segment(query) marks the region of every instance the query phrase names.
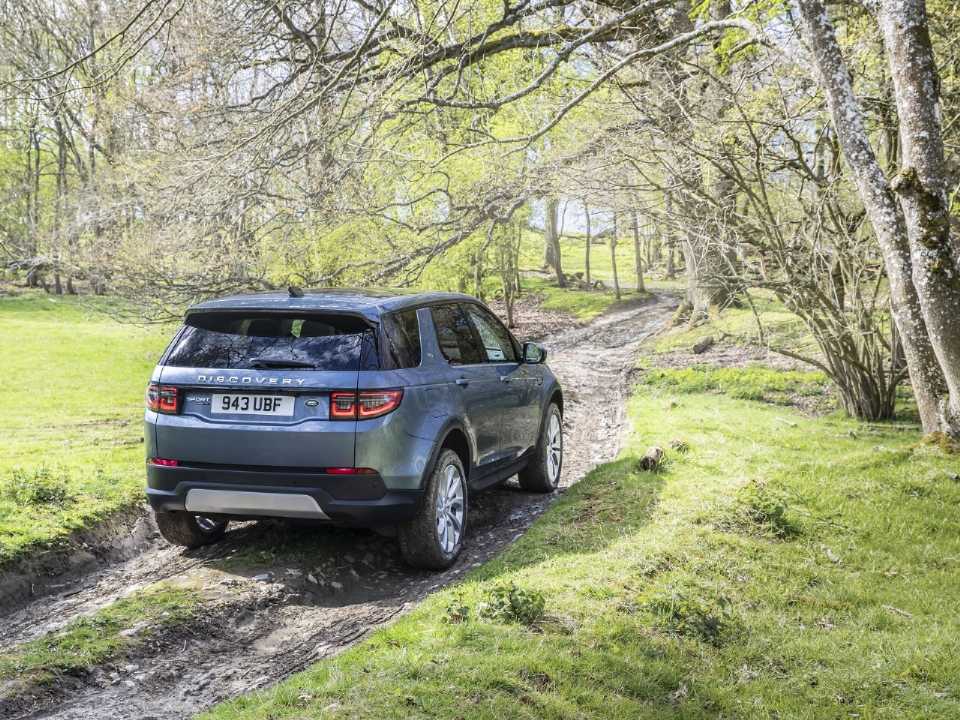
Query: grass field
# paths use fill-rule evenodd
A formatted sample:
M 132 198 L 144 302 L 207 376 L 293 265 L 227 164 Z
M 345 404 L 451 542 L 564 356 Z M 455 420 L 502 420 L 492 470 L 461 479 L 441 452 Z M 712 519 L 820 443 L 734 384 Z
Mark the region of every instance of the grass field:
M 607 239 L 600 242 L 594 242 L 591 247 L 591 278 L 600 280 L 609 287 L 613 288 L 612 257 Z M 585 242 L 583 238 L 575 238 L 563 237 L 561 241 L 561 263 L 565 273 L 570 274 L 585 272 Z M 617 267 L 621 288 L 636 288 L 636 279 L 632 238 L 628 241 L 622 237 L 617 246 Z M 527 269 L 538 268 L 543 265 L 543 241 L 542 234 L 529 231 L 524 240 L 521 251 L 520 266 Z
M 562 289 L 555 284 L 555 280 L 547 277 L 531 277 L 523 279 L 523 293 L 538 295 L 543 299 L 542 308 L 547 311 L 568 313 L 583 321 L 589 321 L 606 312 L 616 308 L 619 304 L 613 291 Z M 620 304 L 636 299 L 638 295 L 634 290 L 622 294 Z
M 703 392 L 700 378 L 664 370 L 642 387 L 629 406 L 634 435 L 619 460 L 600 467 L 572 489 L 501 557 L 471 573 L 463 583 L 428 598 L 418 609 L 337 658 L 323 662 L 269 691 L 246 696 L 213 709 L 206 720 L 306 718 L 951 718 L 960 716 L 960 662 L 955 645 L 960 626 L 956 605 L 960 594 L 960 484 L 957 459 L 919 444 L 915 425 L 866 425 L 833 416 L 815 419 L 776 405 Z M 650 444 L 668 445 L 674 439 L 687 451 L 671 450 L 661 473 L 639 472 L 635 460 Z M 775 389 L 807 377 L 767 378 Z M 735 386 L 763 384 L 763 373 L 755 373 Z
M 146 329 L 119 323 L 110 318 L 111 302 L 29 294 L 18 297 L 0 298 L 0 440 L 0 563 L 87 526 L 124 505 L 142 500 L 143 474 L 142 417 L 143 394 L 151 369 L 169 337 L 169 329 Z

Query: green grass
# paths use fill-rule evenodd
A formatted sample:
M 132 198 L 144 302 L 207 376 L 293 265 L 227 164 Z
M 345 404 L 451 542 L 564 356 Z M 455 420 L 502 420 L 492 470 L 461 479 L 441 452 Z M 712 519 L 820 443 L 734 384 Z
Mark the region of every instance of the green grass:
M 169 337 L 169 329 L 139 327 L 121 324 L 111 319 L 112 302 L 100 299 L 59 298 L 32 293 L 18 297 L 0 298 L 0 347 L 4 348 L 0 365 L 0 526 L 0 564 L 33 549 L 51 543 L 77 529 L 88 527 L 109 513 L 142 498 L 143 474 L 142 418 L 143 392 L 151 370 Z
M 673 388 L 663 381 L 641 388 L 629 405 L 634 432 L 621 458 L 597 469 L 563 496 L 526 534 L 498 558 L 471 573 L 462 583 L 431 596 L 416 610 L 338 657 L 322 662 L 270 690 L 244 696 L 210 710 L 206 720 L 332 718 L 951 718 L 960 716 L 960 656 L 955 652 L 960 625 L 960 482 L 954 480 L 958 460 L 917 442 L 917 428 L 860 424 L 834 416 L 812 419 L 786 408 L 722 395 L 696 393 L 684 378 Z M 656 474 L 637 471 L 636 458 L 652 443 L 665 446 L 680 439 L 689 450 L 669 453 L 665 467 Z M 491 612 L 491 605 L 517 610 Z
M 633 291 L 623 292 L 620 304 L 612 291 L 588 291 L 572 289 L 563 289 L 556 286 L 555 281 L 537 277 L 528 277 L 523 280 L 523 293 L 540 295 L 543 299 L 542 308 L 549 311 L 568 313 L 583 321 L 589 321 L 621 304 L 644 296 Z
M 634 260 L 635 256 L 632 237 L 628 238 L 621 238 L 617 246 L 617 269 L 621 288 L 628 291 L 637 287 Z M 585 272 L 585 243 L 583 237 L 575 238 L 564 237 L 561 241 L 561 262 L 564 272 L 571 275 Z M 612 261 L 608 240 L 604 239 L 602 243 L 595 242 L 591 247 L 591 279 L 600 280 L 609 288 L 613 287 Z M 521 246 L 520 267 L 526 269 L 540 268 L 543 264 L 543 233 L 528 231 Z M 672 288 L 679 288 L 681 283 L 677 281 L 660 281 L 645 277 L 646 284 L 665 282 Z
M 751 307 L 731 307 L 713 315 L 705 323 L 690 327 L 683 323 L 660 337 L 654 346 L 655 352 L 688 351 L 699 341 L 707 337 L 743 345 L 763 344 L 775 348 L 781 348 L 817 357 L 820 353 L 812 337 L 799 317 L 785 309 L 782 304 L 772 298 L 754 297 L 753 301 L 756 312 Z M 765 334 L 761 337 L 757 322 L 758 314 Z
M 94 666 L 117 658 L 146 639 L 159 628 L 172 626 L 185 622 L 195 614 L 199 606 L 200 596 L 196 590 L 159 584 L 117 601 L 90 616 L 75 619 L 62 629 L 20 645 L 0 654 L 0 681 L 16 680 L 18 684 L 37 685 L 47 684 L 59 675 L 81 673 Z
M 829 393 L 828 379 L 824 373 L 816 371 L 776 370 L 757 363 L 743 368 L 694 365 L 677 369 L 654 368 L 645 373 L 643 384 L 661 386 L 680 393 L 723 393 L 735 398 L 755 400 L 779 404 L 791 404 L 797 396 L 808 397 L 822 396 Z

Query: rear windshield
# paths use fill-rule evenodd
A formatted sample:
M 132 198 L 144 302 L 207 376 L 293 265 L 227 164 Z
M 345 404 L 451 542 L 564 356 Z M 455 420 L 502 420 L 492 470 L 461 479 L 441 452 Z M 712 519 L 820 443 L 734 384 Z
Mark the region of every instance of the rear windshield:
M 171 346 L 165 364 L 169 366 L 234 369 L 292 369 L 342 371 L 377 368 L 374 333 L 361 318 L 342 315 L 290 314 L 197 313 L 188 316 L 182 332 Z

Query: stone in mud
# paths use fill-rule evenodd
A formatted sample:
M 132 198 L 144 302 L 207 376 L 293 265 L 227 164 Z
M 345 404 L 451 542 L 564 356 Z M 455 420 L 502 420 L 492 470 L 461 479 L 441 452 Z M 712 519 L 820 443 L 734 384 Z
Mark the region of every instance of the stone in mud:
M 715 339 L 711 336 L 707 336 L 693 345 L 692 350 L 693 354 L 703 354 L 715 344 Z

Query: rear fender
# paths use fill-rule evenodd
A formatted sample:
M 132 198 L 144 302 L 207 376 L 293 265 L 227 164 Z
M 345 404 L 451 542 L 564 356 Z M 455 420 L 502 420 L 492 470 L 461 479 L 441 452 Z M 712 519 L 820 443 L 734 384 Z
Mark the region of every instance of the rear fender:
M 460 432 L 467 440 L 469 456 L 465 469 L 469 478 L 475 471 L 477 459 L 477 450 L 475 440 L 460 421 L 450 417 L 443 425 L 437 436 L 437 440 L 434 444 L 429 461 L 424 471 L 421 483 L 421 488 L 425 488 L 427 479 L 435 467 L 441 452 L 447 445 L 447 441 L 453 433 Z

